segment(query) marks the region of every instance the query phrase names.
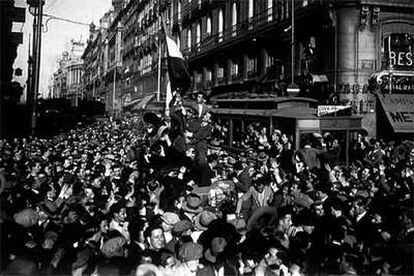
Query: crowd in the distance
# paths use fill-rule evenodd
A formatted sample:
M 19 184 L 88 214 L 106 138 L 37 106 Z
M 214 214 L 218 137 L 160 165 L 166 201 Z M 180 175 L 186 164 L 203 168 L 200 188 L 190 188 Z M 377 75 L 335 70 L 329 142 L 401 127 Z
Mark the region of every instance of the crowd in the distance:
M 226 125 L 214 124 L 201 96 L 193 106 L 185 106 L 178 97 L 166 120 L 149 111 L 142 116 L 126 116 L 102 122 L 48 139 L 36 138 L 1 140 L 1 218 L 1 275 L 256 275 L 370 275 L 413 275 L 413 234 L 414 148 L 412 143 L 386 143 L 372 139 L 368 142 L 361 134 L 350 146 L 351 165 L 345 166 L 339 162 L 340 145 L 338 139 L 329 134 L 322 136 L 315 133 L 306 138 L 301 149 L 295 149 L 289 136 L 276 130 L 269 134 L 259 123 L 249 126 L 240 143 L 239 150 L 227 150 L 222 144 L 228 132 Z

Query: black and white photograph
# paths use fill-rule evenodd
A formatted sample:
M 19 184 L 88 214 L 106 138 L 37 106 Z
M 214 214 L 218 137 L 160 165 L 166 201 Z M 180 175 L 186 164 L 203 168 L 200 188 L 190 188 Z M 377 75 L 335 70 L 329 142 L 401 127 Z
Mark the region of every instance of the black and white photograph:
M 0 276 L 243 276 L 414 275 L 414 0 L 0 0 Z

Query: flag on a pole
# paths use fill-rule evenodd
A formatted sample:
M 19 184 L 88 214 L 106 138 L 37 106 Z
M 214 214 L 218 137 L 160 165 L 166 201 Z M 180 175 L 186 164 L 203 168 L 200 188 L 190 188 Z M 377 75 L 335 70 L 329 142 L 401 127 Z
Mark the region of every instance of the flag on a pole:
M 173 98 L 173 94 L 171 88 L 171 83 L 168 76 L 167 77 L 167 78 L 166 93 L 165 108 L 166 112 L 169 111 L 171 102 Z
M 187 62 L 184 60 L 183 56 L 174 40 L 169 37 L 167 33 L 165 33 L 168 58 L 167 57 L 168 65 L 168 69 L 169 77 L 171 84 L 171 90 L 179 92 L 181 94 L 187 91 L 191 84 L 191 77 L 189 73 L 188 66 Z

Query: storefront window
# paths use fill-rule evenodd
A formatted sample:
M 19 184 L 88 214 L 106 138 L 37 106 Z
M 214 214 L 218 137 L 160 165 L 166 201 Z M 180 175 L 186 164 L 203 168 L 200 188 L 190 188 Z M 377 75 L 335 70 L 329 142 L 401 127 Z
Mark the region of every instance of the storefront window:
M 383 69 L 387 69 L 391 64 L 394 69 L 408 70 L 414 68 L 414 59 L 413 55 L 414 47 L 414 34 L 402 33 L 393 33 L 388 35 L 383 38 L 383 47 L 382 47 L 384 55 L 383 56 Z

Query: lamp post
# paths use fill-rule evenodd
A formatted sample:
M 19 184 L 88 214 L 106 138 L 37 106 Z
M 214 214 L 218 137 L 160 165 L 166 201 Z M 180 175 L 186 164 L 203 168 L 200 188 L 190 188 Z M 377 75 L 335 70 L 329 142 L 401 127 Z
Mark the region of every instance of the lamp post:
M 29 12 L 34 16 L 33 27 L 33 51 L 32 55 L 33 59 L 32 71 L 30 85 L 31 89 L 30 94 L 28 97 L 31 109 L 31 134 L 34 135 L 36 126 L 36 112 L 39 89 L 40 66 L 41 48 L 41 38 L 42 24 L 43 10 L 44 0 L 27 0 L 27 4 L 29 5 Z
M 300 92 L 298 85 L 294 83 L 295 62 L 295 20 L 294 13 L 295 7 L 294 0 L 291 0 L 291 83 L 288 85 L 287 90 L 288 94 L 296 94 Z

